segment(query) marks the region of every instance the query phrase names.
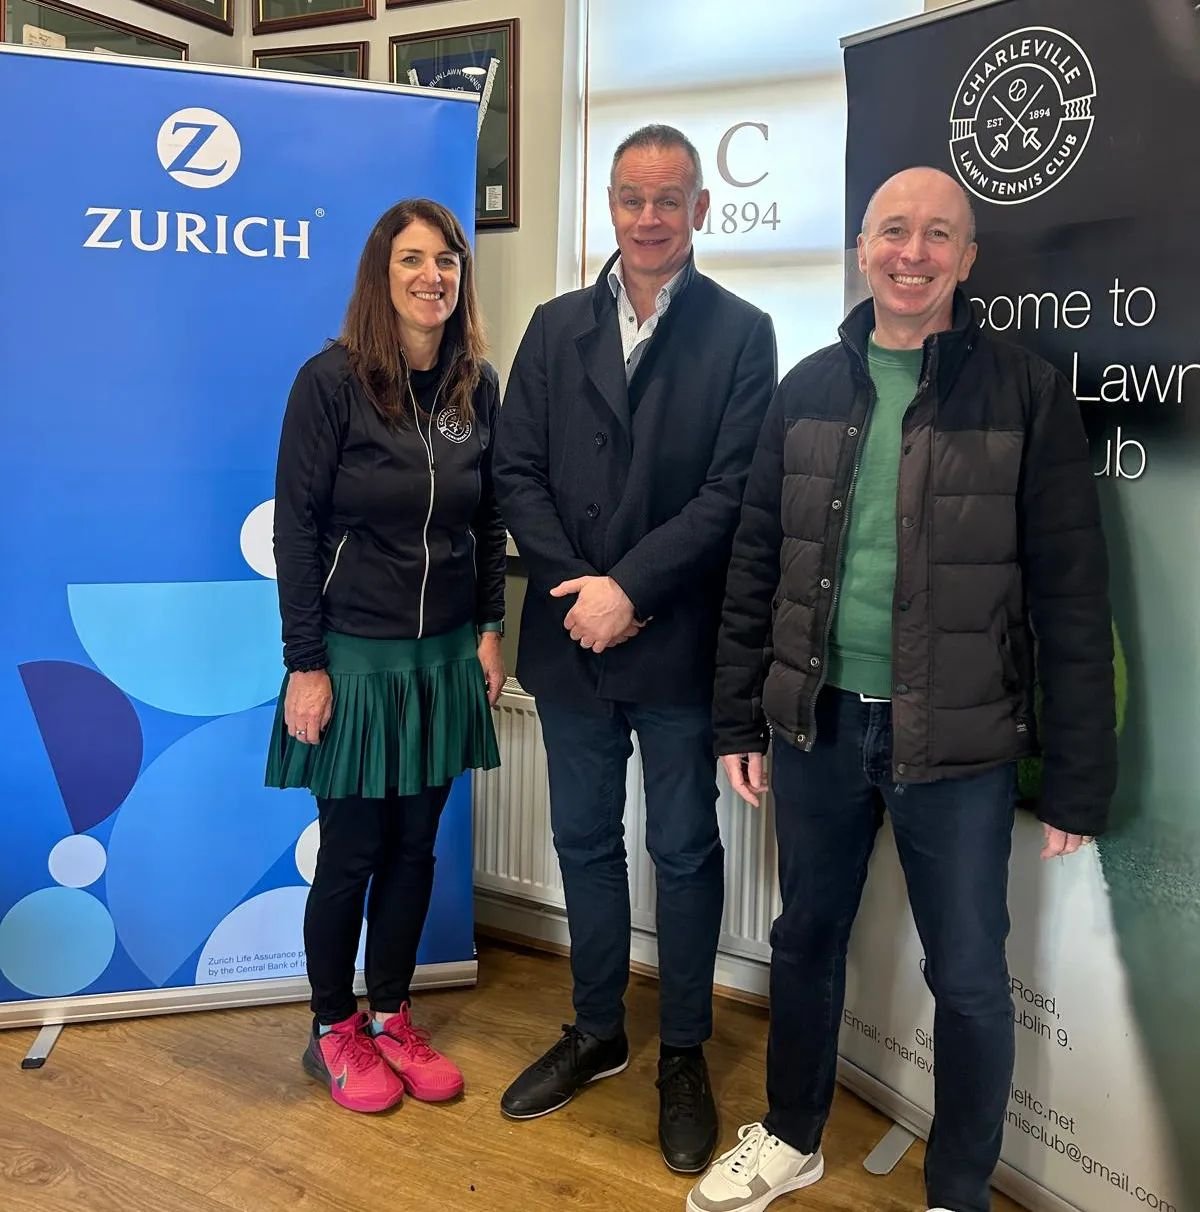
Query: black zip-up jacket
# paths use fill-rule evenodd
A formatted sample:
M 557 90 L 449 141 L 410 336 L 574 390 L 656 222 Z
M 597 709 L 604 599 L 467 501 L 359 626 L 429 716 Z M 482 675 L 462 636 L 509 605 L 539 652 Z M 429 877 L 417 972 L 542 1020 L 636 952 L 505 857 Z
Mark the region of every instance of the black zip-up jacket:
M 411 376 L 421 412 L 392 425 L 379 414 L 350 370 L 346 348 L 334 343 L 301 367 L 291 391 L 283 423 L 276 477 L 274 543 L 286 667 L 296 672 L 326 667 L 325 631 L 375 638 L 418 638 L 447 632 L 472 621 L 479 625 L 503 619 L 506 534 L 492 489 L 491 460 L 499 397 L 497 374 L 487 362 L 473 401 L 475 415 L 469 423 L 441 399 L 441 368 Z
M 897 504 L 897 568 L 892 610 L 893 776 L 898 783 L 967 776 L 1038 751 L 1038 697 L 1044 771 L 1040 817 L 1067 832 L 1097 834 L 1104 829 L 1116 775 L 1115 702 L 1106 555 L 1094 478 L 1078 406 L 1063 375 L 1029 351 L 993 340 L 978 330 L 963 292 L 956 293 L 953 329 L 926 338 L 919 391 L 903 417 Z M 806 358 L 783 379 L 768 411 L 743 501 L 728 577 L 718 645 L 714 717 L 718 753 L 765 751 L 769 723 L 775 737 L 807 751 L 815 741 L 815 704 L 825 678 L 829 636 L 842 576 L 844 538 L 861 448 L 874 400 L 865 351 L 875 315 L 870 301 L 853 310 L 841 328 L 841 341 Z

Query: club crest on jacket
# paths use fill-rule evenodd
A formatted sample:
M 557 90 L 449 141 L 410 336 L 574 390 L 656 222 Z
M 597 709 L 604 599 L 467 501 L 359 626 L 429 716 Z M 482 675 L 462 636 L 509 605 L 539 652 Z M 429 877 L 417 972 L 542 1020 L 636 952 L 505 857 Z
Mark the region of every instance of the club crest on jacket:
M 473 426 L 470 420 L 464 419 L 456 406 L 450 406 L 441 410 L 437 417 L 436 423 L 439 433 L 448 440 L 455 443 L 461 443 L 467 440 L 473 432 Z

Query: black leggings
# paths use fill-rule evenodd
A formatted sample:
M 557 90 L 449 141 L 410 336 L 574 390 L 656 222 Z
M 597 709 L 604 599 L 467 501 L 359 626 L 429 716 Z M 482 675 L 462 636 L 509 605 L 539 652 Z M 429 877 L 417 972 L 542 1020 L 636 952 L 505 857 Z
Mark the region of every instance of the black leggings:
M 409 998 L 418 945 L 429 907 L 434 873 L 434 848 L 440 816 L 450 791 L 450 784 L 405 797 L 318 799 L 320 842 L 315 877 L 307 900 L 304 928 L 308 975 L 312 989 L 311 1007 L 319 1024 L 333 1024 L 352 1016 L 358 1008 L 353 989 L 355 960 L 366 902 L 367 933 L 364 970 L 371 1009 L 392 1014 Z

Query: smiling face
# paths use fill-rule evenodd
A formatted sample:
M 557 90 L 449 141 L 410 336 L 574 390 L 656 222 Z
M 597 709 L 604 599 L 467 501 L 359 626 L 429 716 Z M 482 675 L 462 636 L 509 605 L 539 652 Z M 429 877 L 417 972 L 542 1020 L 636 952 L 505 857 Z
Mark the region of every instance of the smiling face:
M 393 238 L 389 263 L 389 289 L 403 344 L 405 333 L 426 335 L 440 332 L 458 304 L 461 269 L 460 257 L 448 247 L 445 237 L 438 229 L 422 220 L 413 220 Z
M 693 166 L 687 151 L 677 146 L 664 147 L 629 147 L 614 167 L 608 194 L 611 214 L 626 280 L 638 280 L 642 285 L 656 289 L 667 283 L 689 259 L 693 232 L 703 227 L 709 204 L 708 190 L 697 191 Z
M 969 276 L 976 254 L 969 207 L 960 185 L 938 170 L 919 168 L 901 172 L 885 183 L 871 200 L 858 241 L 858 266 L 866 278 L 875 303 L 877 340 L 899 347 L 916 348 L 927 335 L 951 328 L 954 289 Z

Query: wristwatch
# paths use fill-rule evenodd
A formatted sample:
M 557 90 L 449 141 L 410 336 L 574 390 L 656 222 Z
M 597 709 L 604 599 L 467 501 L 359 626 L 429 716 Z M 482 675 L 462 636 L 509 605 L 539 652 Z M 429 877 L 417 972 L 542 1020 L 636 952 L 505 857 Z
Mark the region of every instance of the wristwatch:
M 478 630 L 481 635 L 485 633 L 493 632 L 503 636 L 505 632 L 504 619 L 494 621 L 486 622 L 479 625 Z

